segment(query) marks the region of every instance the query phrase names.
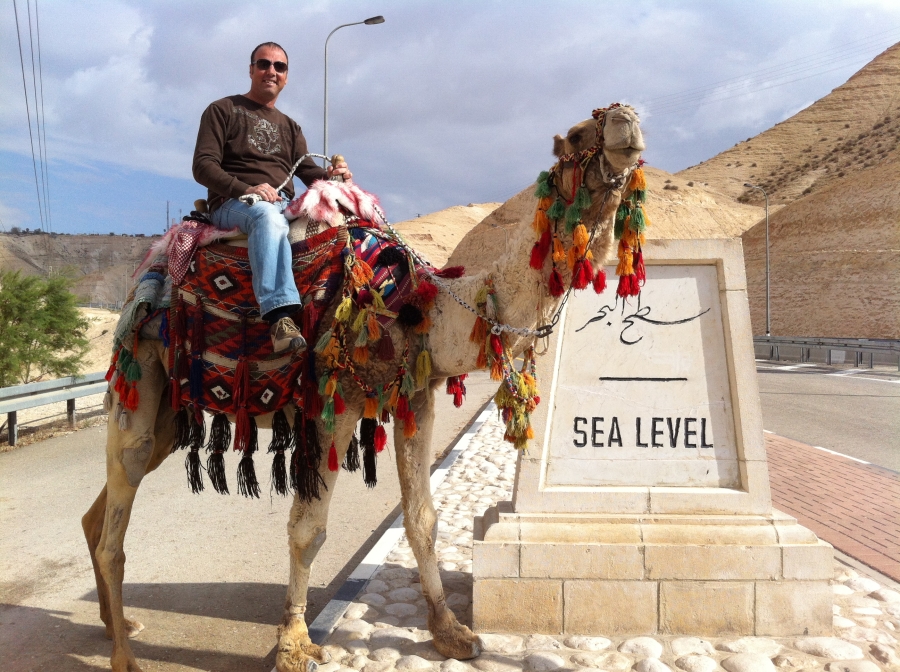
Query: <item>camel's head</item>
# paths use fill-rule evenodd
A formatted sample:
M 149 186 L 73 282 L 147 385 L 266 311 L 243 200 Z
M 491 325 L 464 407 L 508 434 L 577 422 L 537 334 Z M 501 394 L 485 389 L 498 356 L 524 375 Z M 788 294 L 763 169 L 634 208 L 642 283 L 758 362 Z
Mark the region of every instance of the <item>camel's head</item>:
M 631 106 L 615 104 L 607 108 L 595 110 L 592 119 L 586 120 L 572 127 L 565 137 L 555 135 L 553 151 L 561 163 L 560 168 L 563 173 L 573 170 L 575 160 L 581 162 L 593 152 L 602 153 L 602 159 L 598 157 L 588 162 L 585 170 L 584 183 L 592 191 L 610 186 L 610 178 L 622 174 L 636 163 L 645 147 L 637 114 Z

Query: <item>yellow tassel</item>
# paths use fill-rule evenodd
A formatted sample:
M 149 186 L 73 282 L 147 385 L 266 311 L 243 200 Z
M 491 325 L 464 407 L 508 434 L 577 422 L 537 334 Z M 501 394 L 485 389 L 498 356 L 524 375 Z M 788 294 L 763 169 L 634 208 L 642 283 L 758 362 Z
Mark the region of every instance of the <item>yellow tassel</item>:
M 341 322 L 347 322 L 352 314 L 352 299 L 348 296 L 342 300 L 335 313 L 335 319 Z
M 645 234 L 641 233 L 639 237 L 640 245 L 642 248 L 646 243 L 646 238 Z
M 420 386 L 424 385 L 427 380 L 430 376 L 432 372 L 432 366 L 430 354 L 428 350 L 423 349 L 418 355 L 416 363 L 416 374 L 417 384 Z
M 477 358 L 476 363 L 476 368 L 483 369 L 487 367 L 487 363 L 486 350 L 483 344 L 479 349 Z
M 337 381 L 336 376 L 331 376 L 328 380 L 325 387 L 325 396 L 332 397 L 336 391 Z
M 593 254 L 591 250 L 586 250 L 584 254 L 584 257 L 589 261 L 593 261 Z
M 428 315 L 424 315 L 422 321 L 414 327 L 414 332 L 417 334 L 425 334 L 429 333 L 432 323 L 431 319 Z
M 573 241 L 574 245 L 582 247 L 586 246 L 588 242 L 589 238 L 586 228 L 583 224 L 579 224 L 575 229 L 573 233 Z
M 376 290 L 372 290 L 373 303 L 375 307 L 376 311 L 386 310 L 386 307 L 383 298 L 383 293 Z
M 533 429 L 531 425 L 529 424 L 526 429 L 525 436 L 525 438 L 529 440 L 534 439 L 535 434 Z
M 646 190 L 646 182 L 644 173 L 641 168 L 637 168 L 633 173 L 628 187 L 629 191 L 642 190 Z
M 499 381 L 502 380 L 502 363 L 499 357 L 494 357 L 491 366 L 491 370 L 490 375 L 491 379 Z
M 371 342 L 379 339 L 381 330 L 380 325 L 374 312 L 368 311 L 367 326 L 368 338 Z
M 404 421 L 404 437 L 408 439 L 414 437 L 417 432 L 417 427 L 414 414 L 410 413 Z
M 361 331 L 365 322 L 366 316 L 366 311 L 360 310 L 357 315 L 353 322 L 352 327 L 353 331 L 357 332 L 357 333 Z
M 574 246 L 568 250 L 566 262 L 569 270 L 573 270 L 576 262 L 579 256 L 578 252 Z
M 562 243 L 559 238 L 554 236 L 553 243 L 553 247 L 552 260 L 557 263 L 562 261 L 566 255 L 565 250 Z
M 366 396 L 365 401 L 364 412 L 363 417 L 366 418 L 373 419 L 377 417 L 378 409 L 378 398 L 375 396 Z

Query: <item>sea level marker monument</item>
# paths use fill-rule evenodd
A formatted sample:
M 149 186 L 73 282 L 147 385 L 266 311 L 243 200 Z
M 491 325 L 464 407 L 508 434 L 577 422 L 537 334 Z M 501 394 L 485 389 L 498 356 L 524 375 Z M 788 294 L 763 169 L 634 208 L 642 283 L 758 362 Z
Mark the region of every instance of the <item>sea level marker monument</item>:
M 572 295 L 546 354 L 538 362 L 543 399 L 533 418 L 536 437 L 528 453 L 520 456 L 513 499 L 489 509 L 475 524 L 473 619 L 476 631 L 587 634 L 799 635 L 832 633 L 832 548 L 790 517 L 772 509 L 740 240 L 651 241 L 646 247 L 647 281 L 640 296 L 623 303 L 610 287 L 602 296 L 587 292 Z

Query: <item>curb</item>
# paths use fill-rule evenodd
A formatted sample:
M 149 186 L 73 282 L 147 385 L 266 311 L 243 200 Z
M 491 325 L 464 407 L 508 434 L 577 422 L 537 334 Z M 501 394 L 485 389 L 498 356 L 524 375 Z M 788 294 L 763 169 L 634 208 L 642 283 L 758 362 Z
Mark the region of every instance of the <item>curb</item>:
M 382 564 L 390 552 L 396 545 L 405 531 L 403 527 L 403 514 L 400 514 L 346 580 L 329 603 L 325 606 L 308 628 L 310 638 L 316 645 L 322 645 L 352 602 Z M 496 405 L 491 400 L 480 412 L 430 477 L 430 487 L 432 495 L 445 479 L 450 469 L 463 452 L 468 448 L 473 437 L 492 413 L 496 412 Z

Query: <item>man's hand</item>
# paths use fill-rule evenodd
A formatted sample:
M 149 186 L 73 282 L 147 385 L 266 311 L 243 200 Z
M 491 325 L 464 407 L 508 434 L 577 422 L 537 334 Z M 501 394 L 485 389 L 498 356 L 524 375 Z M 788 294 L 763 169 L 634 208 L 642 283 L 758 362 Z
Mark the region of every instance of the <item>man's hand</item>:
M 328 166 L 327 171 L 329 178 L 336 176 L 342 177 L 345 183 L 352 183 L 352 174 L 347 166 L 346 162 L 340 162 L 333 166 Z
M 251 187 L 246 190 L 244 194 L 245 195 L 255 194 L 263 200 L 273 203 L 283 200 L 282 198 L 273 187 L 266 183 L 261 185 Z

